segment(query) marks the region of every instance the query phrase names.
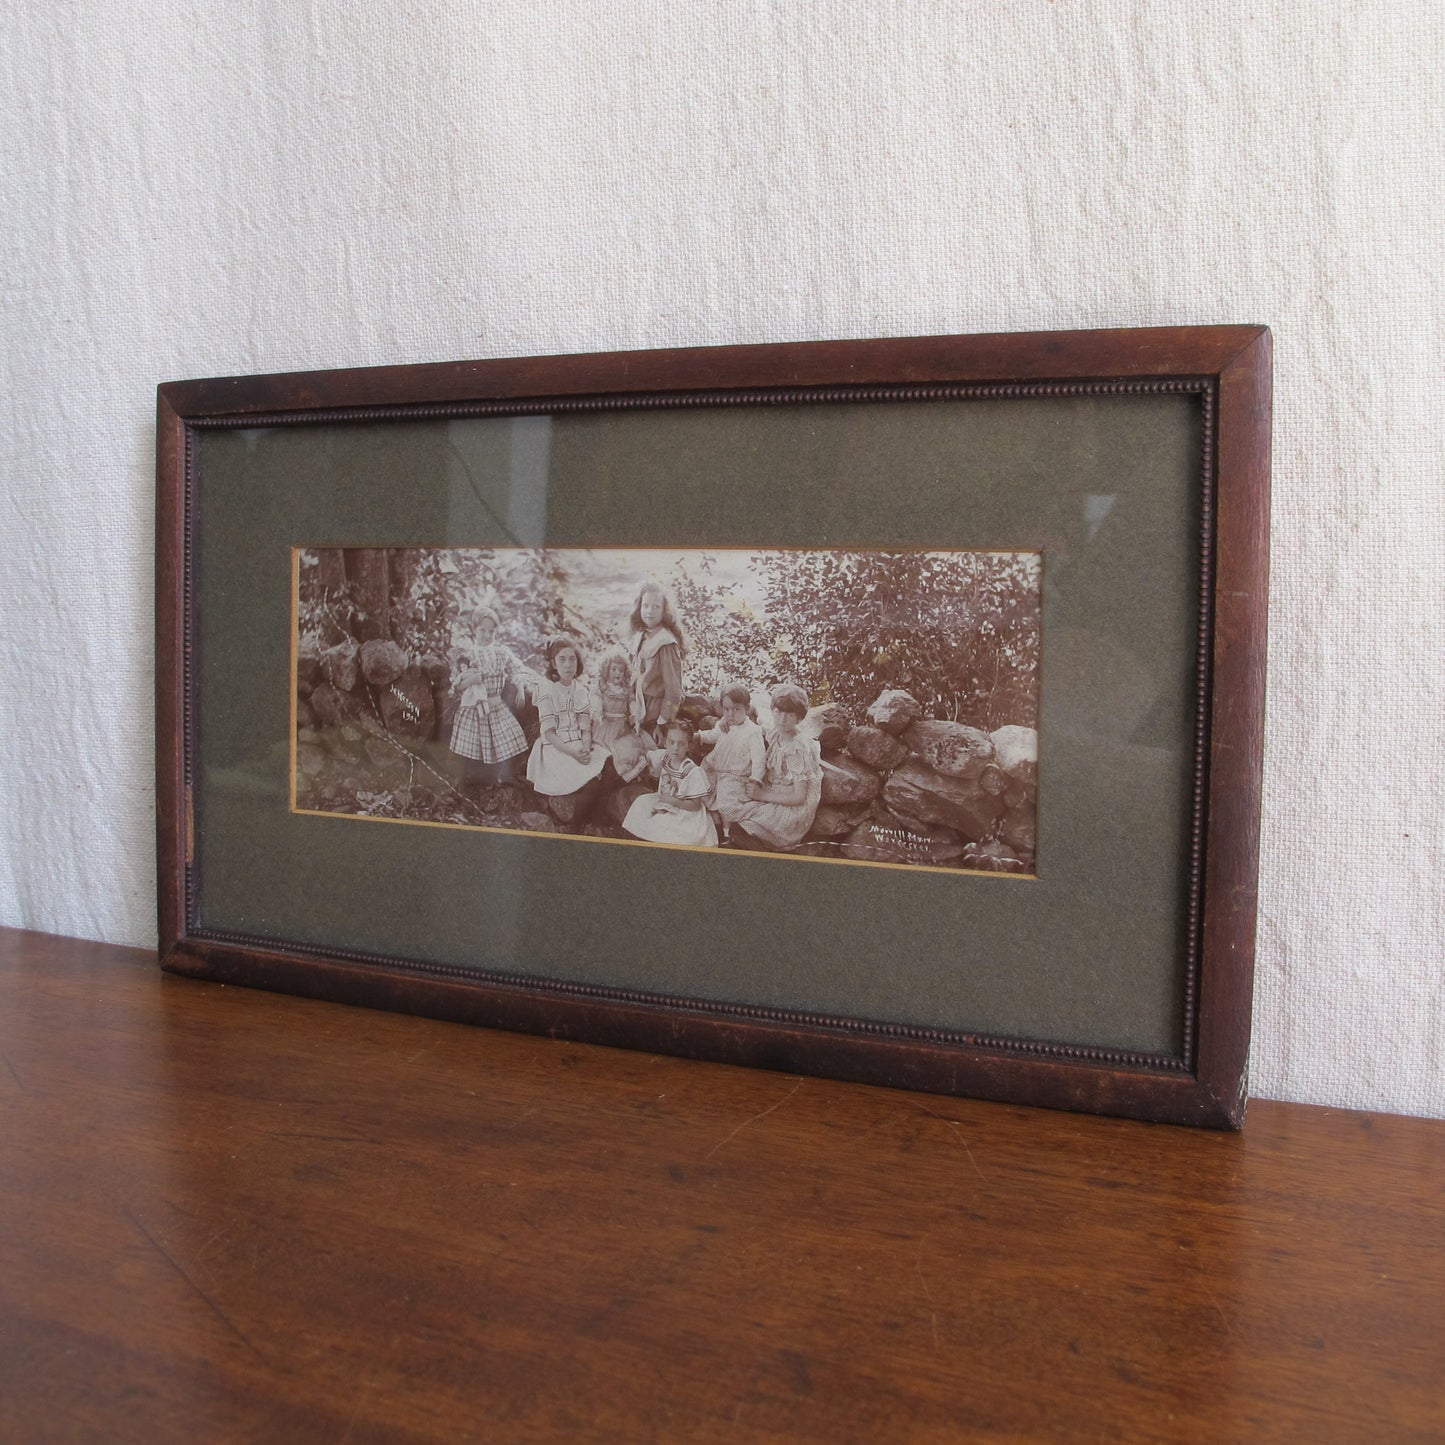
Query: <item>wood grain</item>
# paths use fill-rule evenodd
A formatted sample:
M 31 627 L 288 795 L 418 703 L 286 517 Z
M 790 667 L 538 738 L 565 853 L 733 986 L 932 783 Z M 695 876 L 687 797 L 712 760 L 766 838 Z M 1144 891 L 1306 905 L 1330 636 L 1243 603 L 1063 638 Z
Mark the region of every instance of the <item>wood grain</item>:
M 1445 1123 L 1256 1103 L 1243 1134 L 1219 1134 L 887 1091 L 526 1037 L 163 976 L 151 954 L 4 930 L 0 955 L 0 1439 L 21 1441 L 912 1440 L 1436 1440 L 1445 1435 Z
M 781 387 L 842 384 L 860 385 L 942 381 L 979 382 L 1214 375 L 1266 331 L 1263 327 L 1231 325 L 826 341 L 496 359 L 180 381 L 163 384 L 161 394 L 181 416 L 247 415 L 279 410 L 442 403 L 533 396 L 569 396 L 734 387 Z
M 1212 650 L 1208 752 L 1208 794 L 1197 1066 L 1201 1084 L 1233 1114 L 1243 1117 L 1251 1021 L 1266 688 L 1270 495 L 1272 338 L 1266 330 L 1257 336 L 1222 368 L 1217 384 L 1218 429 L 1213 553 Z
M 163 956 L 186 934 L 186 916 L 183 879 L 190 861 L 190 802 L 186 787 L 187 720 L 186 665 L 189 600 L 187 594 L 187 482 L 186 433 L 183 421 L 163 395 L 157 397 L 156 635 L 155 727 L 157 743 L 156 827 L 157 835 L 158 935 Z

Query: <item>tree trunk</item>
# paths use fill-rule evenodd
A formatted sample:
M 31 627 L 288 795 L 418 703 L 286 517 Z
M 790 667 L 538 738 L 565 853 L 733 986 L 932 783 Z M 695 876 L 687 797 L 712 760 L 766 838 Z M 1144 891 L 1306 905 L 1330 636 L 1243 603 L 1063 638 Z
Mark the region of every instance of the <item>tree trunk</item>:
M 316 549 L 317 563 L 317 578 L 323 601 L 317 611 L 321 629 L 321 640 L 324 647 L 334 646 L 349 635 L 344 625 L 346 589 L 347 584 L 344 553 L 340 548 Z
M 355 625 L 355 637 L 361 642 L 377 639 L 386 640 L 390 638 L 389 622 L 390 604 L 389 570 L 386 549 L 368 548 L 347 549 L 345 554 L 348 577 L 354 588 L 359 612 Z

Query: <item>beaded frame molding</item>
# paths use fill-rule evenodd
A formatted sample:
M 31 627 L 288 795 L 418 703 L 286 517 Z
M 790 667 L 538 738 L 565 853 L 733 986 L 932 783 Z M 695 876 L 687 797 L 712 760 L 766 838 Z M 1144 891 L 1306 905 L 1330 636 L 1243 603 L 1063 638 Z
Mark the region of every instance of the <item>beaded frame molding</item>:
M 1227 326 L 791 344 L 452 363 L 166 383 L 158 389 L 157 672 L 160 964 L 175 973 L 572 1039 L 922 1090 L 1216 1127 L 1240 1127 L 1244 1117 L 1251 1008 L 1266 642 L 1271 342 L 1263 327 Z M 204 741 L 196 726 L 198 529 L 207 491 L 196 444 L 204 431 L 414 420 L 897 402 L 1173 395 L 1192 397 L 1199 403 L 1197 624 L 1190 644 L 1192 744 L 1188 762 L 1186 835 L 1179 840 L 1183 922 L 1177 956 L 1157 961 L 1179 983 L 1178 1049 L 1144 1052 L 1099 1044 L 926 1026 L 515 971 L 479 968 L 208 924 L 200 905 L 195 806 Z

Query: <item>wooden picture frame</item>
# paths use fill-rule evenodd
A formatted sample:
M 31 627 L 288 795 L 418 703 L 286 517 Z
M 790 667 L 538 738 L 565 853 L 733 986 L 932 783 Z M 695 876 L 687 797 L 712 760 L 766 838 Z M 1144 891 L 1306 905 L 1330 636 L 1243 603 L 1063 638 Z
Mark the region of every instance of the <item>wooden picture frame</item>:
M 158 390 L 157 681 L 160 964 L 177 973 L 559 1037 L 915 1089 L 1217 1127 L 1239 1127 L 1244 1115 L 1251 1001 L 1267 609 L 1270 335 L 1262 326 L 1221 326 L 770 345 L 468 362 L 164 383 Z M 880 772 L 869 836 L 843 831 L 798 855 L 741 848 L 738 857 L 558 832 L 556 810 L 497 827 L 486 817 L 360 819 L 355 793 L 298 808 L 297 771 L 351 746 L 361 766 L 391 747 L 430 767 L 446 754 L 439 725 L 424 747 L 391 734 L 365 676 L 340 703 L 375 709 L 370 742 L 327 735 L 308 699 L 307 606 L 299 571 L 323 549 L 393 550 L 496 579 L 511 547 L 613 556 L 651 548 L 783 577 L 791 551 L 826 578 L 913 554 L 1038 556 L 1042 572 L 1037 627 L 1037 794 L 1004 767 L 994 693 L 972 679 L 948 738 L 981 736 L 998 802 L 984 838 L 931 822 Z M 870 727 L 859 701 L 871 679 L 922 666 L 907 648 L 924 636 L 905 589 L 885 607 L 900 643 L 851 653 L 839 743 Z M 761 615 L 766 669 L 819 682 L 818 655 L 769 644 L 783 613 Z M 944 867 L 886 867 L 900 815 L 909 848 L 942 839 Z M 1037 854 L 1000 841 L 1005 805 L 1036 809 Z M 926 775 L 941 759 L 909 731 L 893 750 Z M 463 603 L 443 588 L 416 605 L 455 629 Z M 948 638 L 974 637 L 983 611 L 964 601 Z M 587 596 L 621 596 L 619 561 Z M 538 623 L 522 602 L 503 628 Z M 397 667 L 427 670 L 397 641 Z M 860 772 L 825 745 L 821 760 Z

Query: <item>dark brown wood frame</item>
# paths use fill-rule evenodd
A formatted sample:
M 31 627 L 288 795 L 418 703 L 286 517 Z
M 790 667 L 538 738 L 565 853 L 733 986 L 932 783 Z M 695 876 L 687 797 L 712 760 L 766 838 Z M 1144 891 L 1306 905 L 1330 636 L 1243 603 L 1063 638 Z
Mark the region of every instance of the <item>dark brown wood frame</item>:
M 1243 1121 L 1251 1013 L 1266 646 L 1271 338 L 1262 326 L 1219 326 L 788 344 L 468 362 L 175 382 L 158 389 L 157 679 L 159 936 L 161 965 L 176 973 L 552 1036 L 910 1088 L 1212 1127 L 1238 1127 Z M 902 386 L 915 395 L 1049 396 L 1091 392 L 1191 392 L 1200 396 L 1205 418 L 1204 498 L 1184 1049 L 1182 1058 L 960 1034 L 495 975 L 207 932 L 193 926 L 192 740 L 190 736 L 192 441 L 196 428 L 294 421 L 651 405 L 698 404 L 710 393 L 765 393 L 768 400 L 895 395 Z

